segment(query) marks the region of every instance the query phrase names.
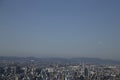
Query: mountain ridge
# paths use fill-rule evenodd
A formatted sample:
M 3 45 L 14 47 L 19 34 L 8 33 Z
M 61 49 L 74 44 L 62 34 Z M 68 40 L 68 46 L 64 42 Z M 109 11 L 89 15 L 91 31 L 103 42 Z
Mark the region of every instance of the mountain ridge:
M 43 62 L 41 63 L 45 62 L 46 64 L 46 62 L 53 63 L 58 63 L 56 62 L 65 63 L 84 63 L 99 64 L 120 64 L 120 61 L 108 59 L 94 58 L 84 57 L 70 58 L 66 58 L 52 57 L 48 58 L 50 57 L 46 58 L 42 58 L 32 57 L 23 57 L 9 56 L 0 56 L 0 62 L 1 60 L 12 61 L 27 61 L 25 62 L 33 60 L 39 62 Z

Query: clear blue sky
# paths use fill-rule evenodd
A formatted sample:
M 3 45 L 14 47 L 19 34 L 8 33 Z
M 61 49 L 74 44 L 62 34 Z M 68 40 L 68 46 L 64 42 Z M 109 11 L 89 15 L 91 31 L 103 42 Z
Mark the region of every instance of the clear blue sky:
M 94 57 L 111 59 L 115 59 L 120 60 L 120 6 L 120 0 L 0 0 L 0 56 L 25 56 L 46 57 Z

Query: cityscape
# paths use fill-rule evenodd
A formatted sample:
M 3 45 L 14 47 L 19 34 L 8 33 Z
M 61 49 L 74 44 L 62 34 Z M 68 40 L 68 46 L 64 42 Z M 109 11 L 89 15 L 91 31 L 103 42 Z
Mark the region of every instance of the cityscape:
M 86 59 L 91 60 L 88 58 L 77 58 L 77 62 L 76 63 L 73 59 L 71 60 L 72 59 L 54 58 L 48 58 L 50 59 L 45 58 L 39 59 L 41 58 L 36 58 L 30 57 L 26 58 L 12 57 L 0 57 L 0 80 L 120 80 L 120 61 L 119 64 L 115 64 L 111 63 L 107 64 L 106 62 L 104 65 L 104 60 L 102 64 L 101 63 L 97 64 L 93 62 L 94 63 L 90 62 L 83 61 Z M 100 61 L 99 59 L 98 62 Z M 54 63 L 53 61 L 54 59 Z M 92 61 L 92 58 L 91 59 Z
M 120 0 L 0 0 L 0 80 L 120 80 Z

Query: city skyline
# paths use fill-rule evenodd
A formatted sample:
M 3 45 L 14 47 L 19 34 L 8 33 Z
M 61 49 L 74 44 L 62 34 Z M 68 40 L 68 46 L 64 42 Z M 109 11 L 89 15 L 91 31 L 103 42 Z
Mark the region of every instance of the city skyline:
M 29 56 L 38 57 L 63 57 L 67 58 L 76 57 L 95 57 L 99 58 L 108 59 L 120 60 L 119 58 L 120 54 L 120 36 L 119 38 L 120 32 L 120 1 L 118 0 L 112 1 L 114 0 L 98 0 L 100 1 L 92 0 L 88 1 L 88 0 L 85 1 L 81 0 L 62 0 L 58 1 L 54 0 L 45 0 L 47 1 L 39 0 L 31 1 L 33 0 L 26 1 L 22 0 L 16 1 L 18 0 L 1 0 L 0 3 L 0 52 L 0 56 L 18 56 L 25 57 Z

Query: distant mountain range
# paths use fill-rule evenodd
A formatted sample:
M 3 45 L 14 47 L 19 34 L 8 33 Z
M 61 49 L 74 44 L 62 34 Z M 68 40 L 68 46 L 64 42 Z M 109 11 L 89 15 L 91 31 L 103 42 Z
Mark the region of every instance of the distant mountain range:
M 78 58 L 56 58 L 58 57 L 54 58 L 43 58 L 29 57 L 9 57 L 1 56 L 0 59 L 0 61 L 4 61 L 2 60 L 9 61 L 17 61 L 15 62 L 20 61 L 29 62 L 33 61 L 36 62 L 49 63 L 87 63 L 90 64 L 88 63 L 93 64 L 120 64 L 120 61 L 112 60 L 105 59 L 93 58 L 82 57 Z

